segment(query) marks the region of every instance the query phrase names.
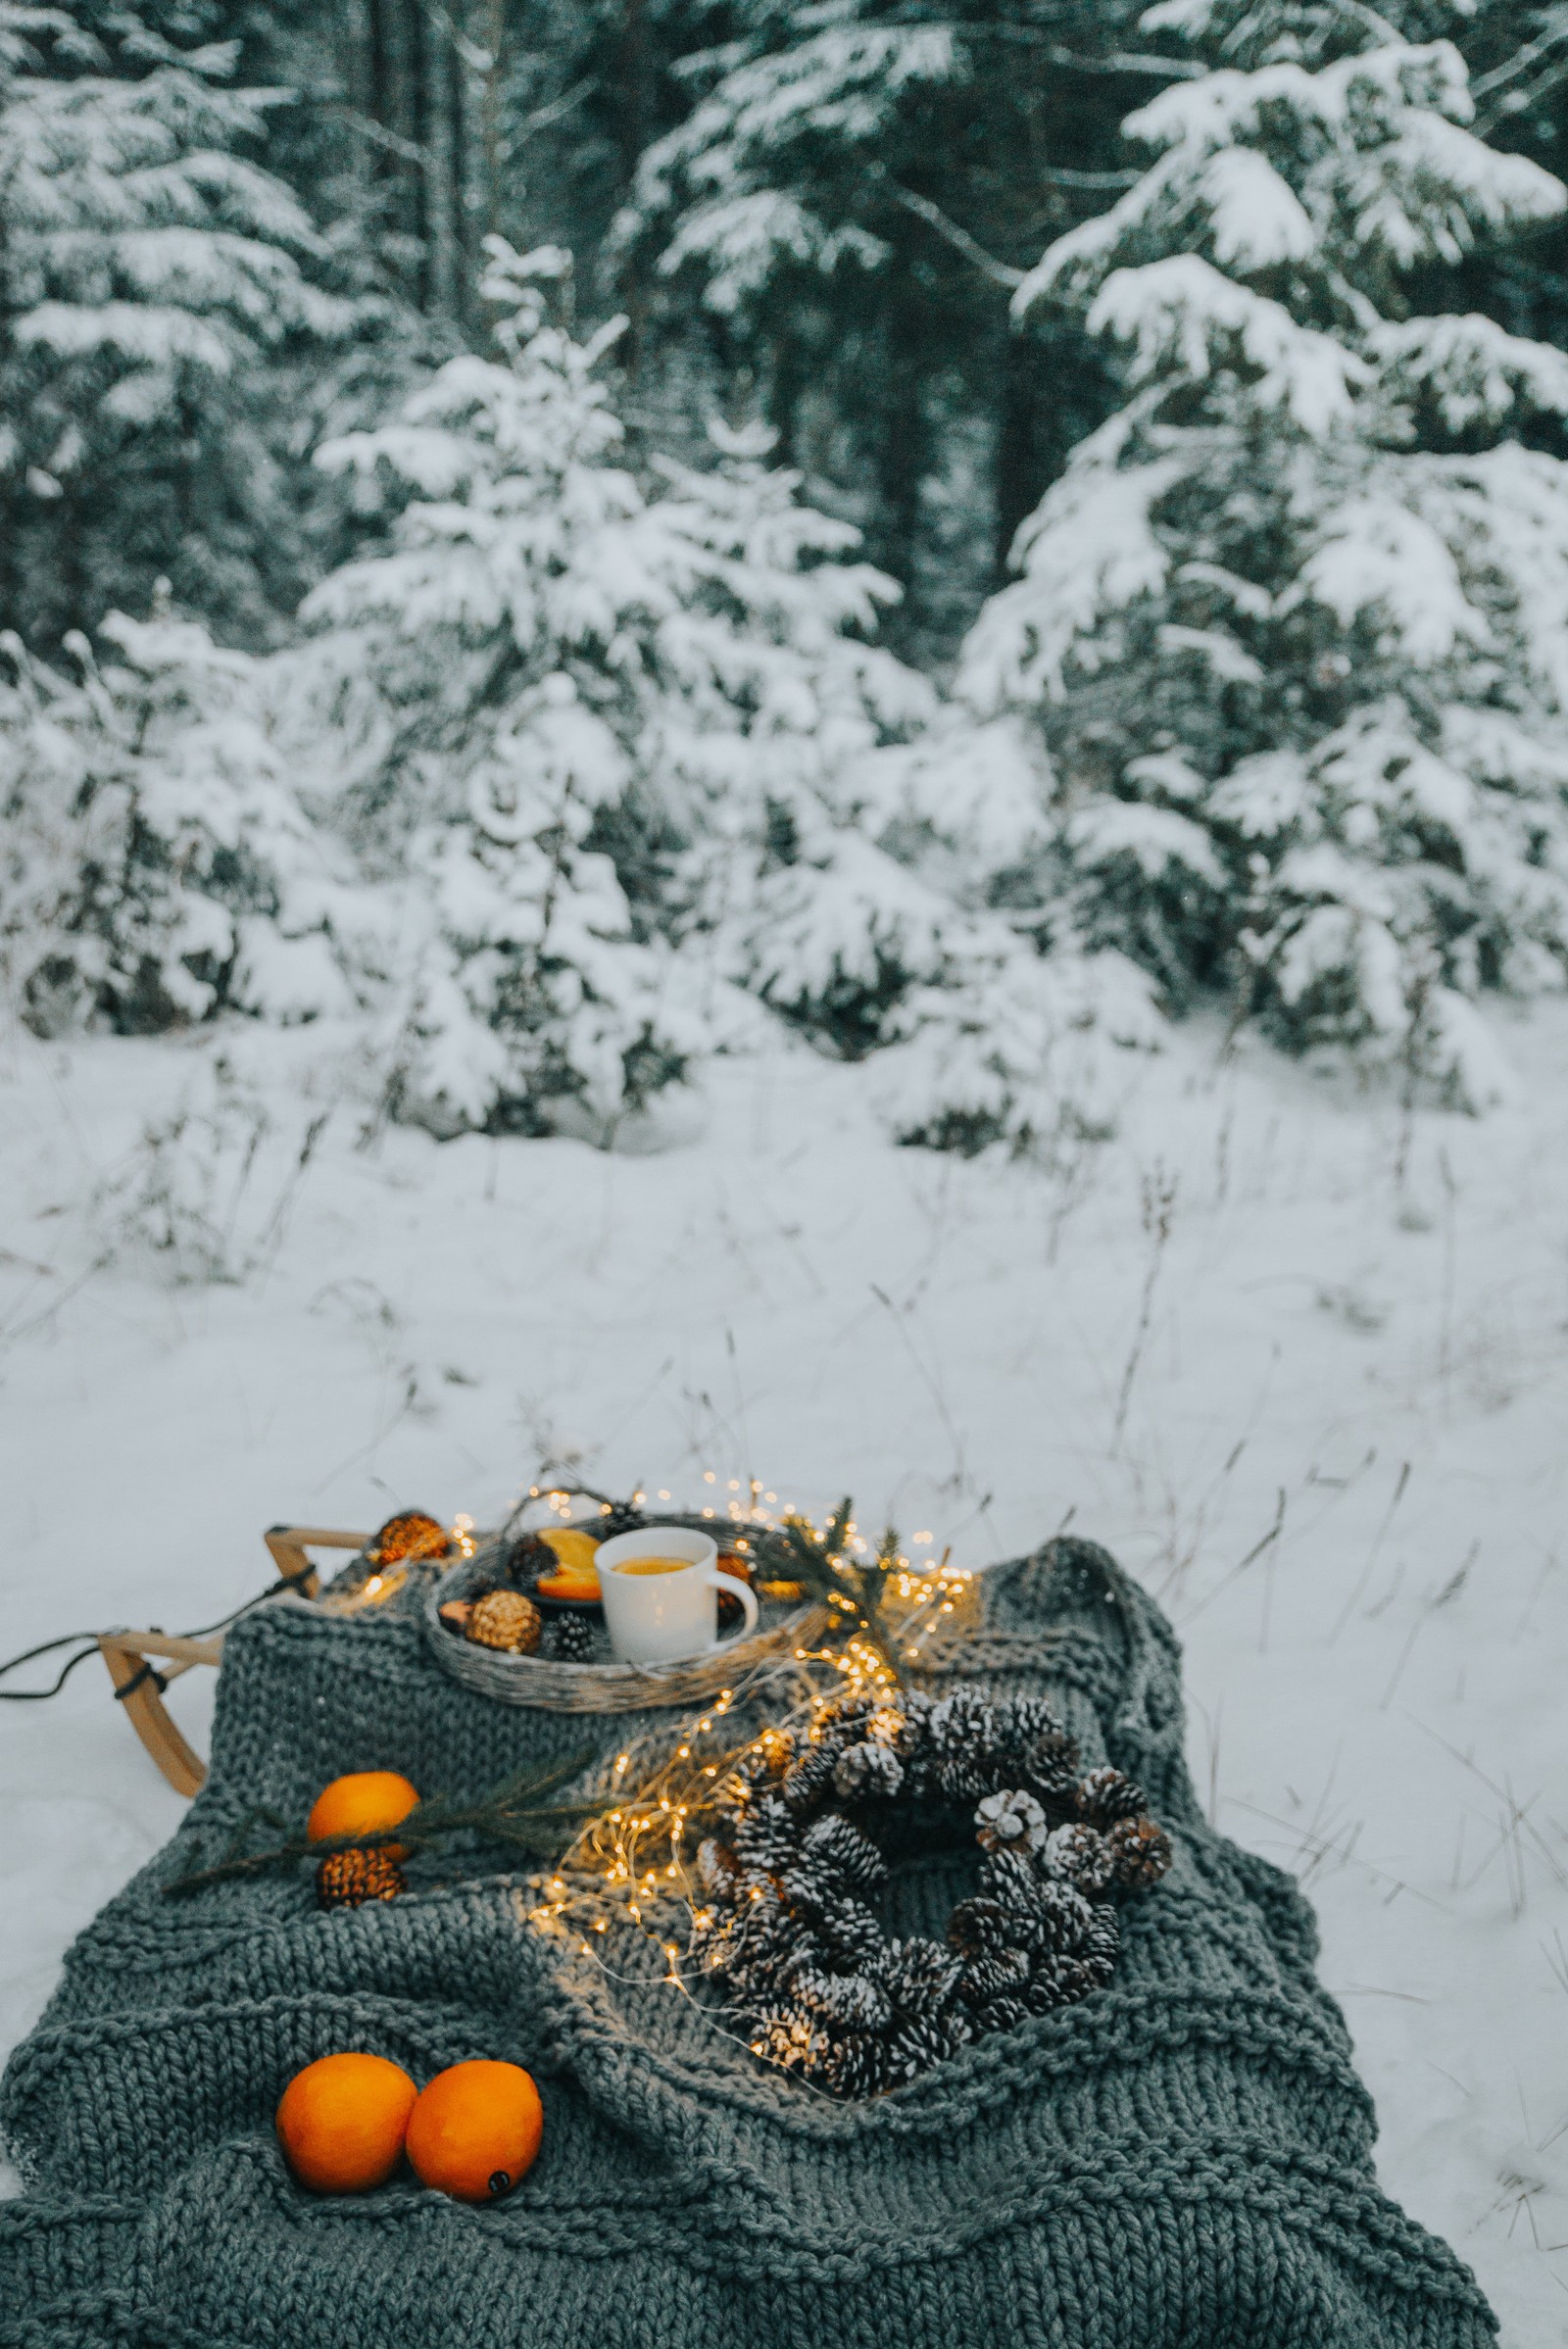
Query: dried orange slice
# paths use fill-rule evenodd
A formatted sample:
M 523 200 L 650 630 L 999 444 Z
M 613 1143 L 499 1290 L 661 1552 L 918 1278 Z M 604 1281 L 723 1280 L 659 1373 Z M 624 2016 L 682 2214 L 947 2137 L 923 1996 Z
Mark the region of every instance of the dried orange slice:
M 562 1570 L 591 1577 L 597 1594 L 598 1581 L 595 1559 L 599 1545 L 598 1539 L 575 1527 L 542 1529 L 538 1538 L 554 1551 Z

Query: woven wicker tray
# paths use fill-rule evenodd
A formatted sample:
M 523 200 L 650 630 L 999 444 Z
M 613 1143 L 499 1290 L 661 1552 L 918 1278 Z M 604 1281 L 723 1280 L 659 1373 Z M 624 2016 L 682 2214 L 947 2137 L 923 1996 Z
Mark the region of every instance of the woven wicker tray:
M 594 1663 L 576 1664 L 494 1651 L 455 1635 L 440 1619 L 439 1606 L 498 1580 L 499 1545 L 491 1540 L 435 1581 L 423 1594 L 422 1615 L 427 1638 L 442 1668 L 476 1692 L 497 1702 L 564 1712 L 606 1713 L 701 1704 L 760 1664 L 816 1642 L 830 1621 L 828 1610 L 811 1603 L 778 1603 L 760 1597 L 760 1619 L 757 1632 L 725 1640 L 714 1653 L 660 1667 Z M 661 1521 L 711 1534 L 716 1530 L 710 1520 L 672 1515 Z

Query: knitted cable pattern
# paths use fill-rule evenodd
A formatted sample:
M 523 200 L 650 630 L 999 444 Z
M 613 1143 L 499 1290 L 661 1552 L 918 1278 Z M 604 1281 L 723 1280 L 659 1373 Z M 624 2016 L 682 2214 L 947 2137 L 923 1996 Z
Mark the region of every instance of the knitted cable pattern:
M 284 1599 L 235 1625 L 220 1679 L 211 1777 L 172 1842 L 79 1936 L 50 2007 L 0 2083 L 0 2123 L 27 2191 L 0 2208 L 0 2349 L 1485 2349 L 1495 2325 L 1468 2270 L 1380 2195 L 1372 2171 L 1373 2117 L 1339 2011 L 1314 1979 L 1314 1920 L 1289 1878 L 1214 1835 L 1199 1811 L 1183 1763 L 1178 1645 L 1154 1605 L 1094 1544 L 1062 1539 L 986 1579 L 986 1624 L 948 1668 L 993 1696 L 1045 1698 L 1093 1768 L 1135 1778 L 1173 1842 L 1173 1867 L 1157 1892 L 1126 1909 L 1115 1976 L 1077 2002 L 978 2038 L 893 2093 L 840 2104 L 760 2063 L 707 2007 L 667 1982 L 659 1950 L 628 1932 L 603 1967 L 531 1931 L 519 1878 L 426 1884 L 390 1902 L 320 1911 L 309 1876 L 220 1884 L 178 1901 L 160 1893 L 258 1803 L 299 1819 L 327 1779 L 347 1769 L 397 1768 L 429 1794 L 474 1788 L 662 1725 L 494 1707 L 438 1671 L 412 1609 L 343 1620 Z M 464 2207 L 402 2178 L 361 2198 L 315 2199 L 293 2184 L 272 2138 L 272 2110 L 296 2068 L 345 2046 L 388 2054 L 421 2080 L 465 2056 L 502 2056 L 534 2072 L 547 2111 L 541 2159 L 504 2204 Z M 888 1930 L 928 1934 L 974 1889 L 972 1854 L 889 1882 Z

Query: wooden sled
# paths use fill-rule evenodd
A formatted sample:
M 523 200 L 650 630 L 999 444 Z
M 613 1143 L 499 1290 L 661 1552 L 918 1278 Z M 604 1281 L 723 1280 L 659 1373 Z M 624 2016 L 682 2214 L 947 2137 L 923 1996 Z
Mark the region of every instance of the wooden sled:
M 192 1797 L 206 1781 L 207 1767 L 173 1721 L 163 1700 L 169 1683 L 196 1665 L 218 1666 L 225 1638 L 221 1630 L 199 1637 L 177 1637 L 155 1632 L 120 1631 L 100 1634 L 97 1641 L 121 1703 L 147 1750 L 177 1793 Z M 307 1553 L 310 1547 L 359 1551 L 374 1538 L 365 1533 L 298 1526 L 274 1526 L 263 1537 L 284 1586 L 311 1599 L 318 1593 L 319 1581 Z

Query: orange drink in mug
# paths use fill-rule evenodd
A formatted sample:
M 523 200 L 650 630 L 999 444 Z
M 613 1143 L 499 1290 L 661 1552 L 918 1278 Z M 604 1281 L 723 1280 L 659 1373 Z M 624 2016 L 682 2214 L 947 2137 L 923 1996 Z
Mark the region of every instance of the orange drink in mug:
M 595 1555 L 607 1632 L 617 1656 L 633 1664 L 662 1664 L 695 1658 L 717 1648 L 717 1592 L 723 1589 L 740 1599 L 746 1616 L 741 1637 L 756 1629 L 759 1618 L 758 1600 L 744 1582 L 718 1569 L 716 1544 L 710 1536 L 677 1526 L 655 1524 L 602 1542 Z

